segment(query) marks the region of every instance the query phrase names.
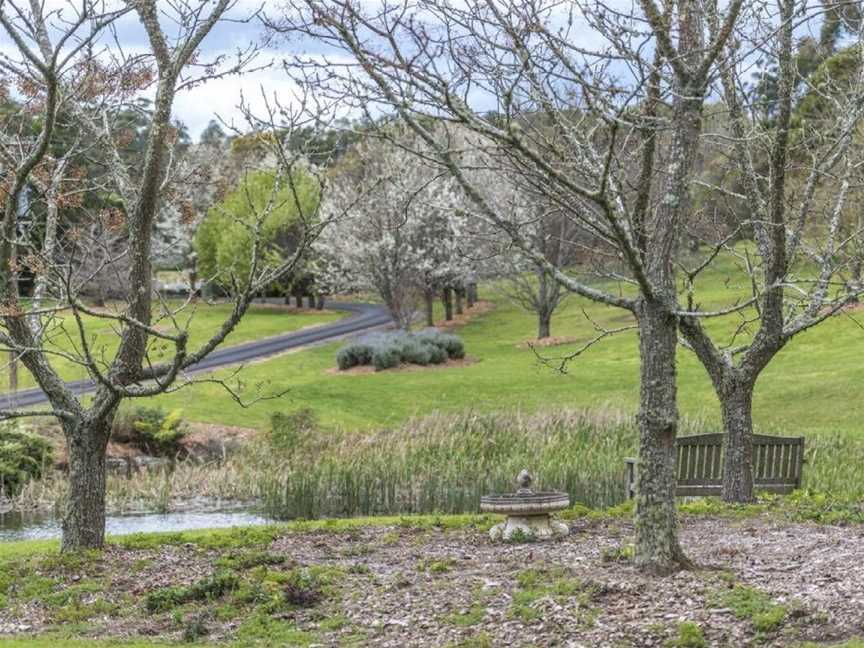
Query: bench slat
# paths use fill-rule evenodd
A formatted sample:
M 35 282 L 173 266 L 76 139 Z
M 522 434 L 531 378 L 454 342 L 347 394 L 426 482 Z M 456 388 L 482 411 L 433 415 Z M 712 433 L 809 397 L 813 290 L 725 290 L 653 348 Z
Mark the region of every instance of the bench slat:
M 704 434 L 676 438 L 676 446 L 674 474 L 677 480 L 676 495 L 683 496 L 719 495 L 721 491 L 724 460 L 723 434 Z M 765 435 L 753 435 L 752 461 L 754 488 L 780 494 L 790 493 L 801 485 L 804 456 L 804 437 L 777 437 Z M 637 466 L 635 460 L 627 459 L 628 495 L 634 496 Z

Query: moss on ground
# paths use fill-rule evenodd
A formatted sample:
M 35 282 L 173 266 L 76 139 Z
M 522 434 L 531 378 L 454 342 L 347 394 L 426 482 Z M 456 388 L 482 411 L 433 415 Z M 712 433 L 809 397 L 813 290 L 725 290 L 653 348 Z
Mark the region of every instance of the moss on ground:
M 752 587 L 741 585 L 734 585 L 731 589 L 717 591 L 711 599 L 715 607 L 728 608 L 738 619 L 749 620 L 758 633 L 769 633 L 778 630 L 783 624 L 787 618 L 788 610 L 786 606 L 774 603 L 770 596 L 763 592 Z
M 0 604 L 11 610 L 37 605 L 57 640 L 50 640 L 50 648 L 102 647 L 98 641 L 82 644 L 72 640 L 92 633 L 95 620 L 116 619 L 123 623 L 150 617 L 161 619 L 168 634 L 193 640 L 224 641 L 226 646 L 304 645 L 327 642 L 329 632 L 362 646 L 364 634 L 349 625 L 340 605 L 351 585 L 378 579 L 362 560 L 398 543 L 410 547 L 448 530 L 472 529 L 472 533 L 484 534 L 498 517 L 484 515 L 365 518 L 291 523 L 250 528 L 137 535 L 111 539 L 106 553 L 59 554 L 55 544 L 40 541 L 0 545 Z M 514 575 L 507 612 L 512 619 L 527 624 L 535 624 L 549 599 L 573 612 L 573 623 L 590 627 L 596 619 L 604 594 L 594 582 L 581 580 L 563 567 L 540 564 Z M 757 637 L 791 630 L 794 610 L 774 602 L 766 592 L 737 583 L 732 573 L 719 573 L 708 604 L 730 609 L 735 618 L 745 621 Z M 804 510 L 826 503 L 818 497 L 800 495 L 793 498 L 771 498 L 758 505 L 742 508 L 697 501 L 681 506 L 689 515 L 787 515 L 794 505 Z M 112 579 L 125 576 L 146 582 L 149 574 L 158 573 L 164 555 L 193 558 L 198 564 L 194 577 L 145 589 L 143 595 L 130 596 L 128 585 L 112 585 Z M 343 561 L 339 566 L 324 564 L 301 565 L 278 549 L 283 538 L 297 532 L 330 544 L 338 536 L 334 556 Z M 428 582 L 456 577 L 460 565 L 450 558 L 414 558 L 405 572 L 380 581 L 397 592 L 418 579 Z M 441 614 L 440 621 L 469 635 L 485 619 L 490 594 L 479 589 L 458 607 Z M 614 521 L 629 514 L 627 506 L 601 512 L 575 507 L 566 513 L 566 518 Z M 698 634 L 684 626 L 663 633 L 672 646 L 698 646 Z M 2 640 L 3 647 L 41 648 L 43 637 Z M 361 533 L 362 527 L 387 527 L 376 541 Z M 128 565 L 128 574 L 111 574 L 118 556 Z M 851 641 L 842 648 L 864 648 L 860 642 Z M 299 625 L 293 615 L 302 610 L 305 622 Z M 228 635 L 217 635 L 227 627 L 234 628 Z M 155 645 L 140 642 L 131 646 Z

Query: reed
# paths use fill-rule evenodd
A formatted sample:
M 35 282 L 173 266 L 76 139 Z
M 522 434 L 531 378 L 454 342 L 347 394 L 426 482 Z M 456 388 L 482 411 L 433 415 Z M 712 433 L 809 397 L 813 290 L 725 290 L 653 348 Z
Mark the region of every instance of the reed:
M 568 491 L 572 501 L 593 508 L 611 507 L 625 500 L 624 457 L 635 456 L 639 433 L 633 416 L 611 408 L 591 409 L 554 409 L 528 414 L 518 410 L 495 413 L 436 414 L 415 418 L 398 427 L 369 433 L 319 427 L 308 412 L 274 416 L 273 429 L 221 461 L 212 463 L 178 462 L 170 468 L 136 473 L 128 478 L 116 474 L 108 478 L 108 507 L 112 512 L 168 511 L 197 504 L 252 502 L 261 503 L 266 514 L 279 519 L 336 517 L 420 513 L 476 512 L 481 494 L 513 491 L 515 476 L 525 467 L 536 476 L 536 488 Z M 804 472 L 804 488 L 849 501 L 864 499 L 864 485 L 855 459 L 864 455 L 864 439 L 826 432 L 807 438 L 807 461 Z M 28 483 L 13 503 L 19 510 L 58 507 L 65 495 L 65 476 L 56 472 Z M 683 435 L 719 431 L 702 420 L 684 419 L 679 433 Z M 790 433 L 782 430 L 760 430 L 769 433 Z
M 623 458 L 634 454 L 637 436 L 633 417 L 610 410 L 556 410 L 530 415 L 518 411 L 489 414 L 432 415 L 414 419 L 398 428 L 365 435 L 333 433 L 295 444 L 282 471 L 269 471 L 261 485 L 266 513 L 281 519 L 432 512 L 449 513 L 477 511 L 481 494 L 513 491 L 515 477 L 524 467 L 535 473 L 537 489 L 560 489 L 569 493 L 572 500 L 594 508 L 618 504 L 625 498 Z

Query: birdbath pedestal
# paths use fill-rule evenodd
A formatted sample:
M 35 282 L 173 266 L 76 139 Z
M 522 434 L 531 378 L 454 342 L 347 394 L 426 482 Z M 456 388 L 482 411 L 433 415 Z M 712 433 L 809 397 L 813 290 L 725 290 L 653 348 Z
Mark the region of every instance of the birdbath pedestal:
M 490 537 L 493 541 L 523 539 L 541 540 L 565 536 L 570 532 L 567 525 L 553 519 L 551 514 L 569 507 L 569 497 L 567 493 L 555 491 L 535 492 L 530 489 L 532 478 L 528 470 L 523 470 L 517 478 L 518 489 L 515 493 L 509 494 L 490 495 L 481 497 L 480 511 L 507 515 L 506 520 L 494 526 L 490 531 Z

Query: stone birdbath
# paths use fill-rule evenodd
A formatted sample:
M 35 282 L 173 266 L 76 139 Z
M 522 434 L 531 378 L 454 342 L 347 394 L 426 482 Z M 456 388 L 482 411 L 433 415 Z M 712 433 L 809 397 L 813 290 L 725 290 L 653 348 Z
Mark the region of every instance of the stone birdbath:
M 566 536 L 570 532 L 567 525 L 552 518 L 551 514 L 569 507 L 570 502 L 568 493 L 555 491 L 535 492 L 530 488 L 533 478 L 527 470 L 523 470 L 516 479 L 518 488 L 516 493 L 481 496 L 480 511 L 507 515 L 507 520 L 496 525 L 490 531 L 490 536 L 493 541 L 501 540 L 528 539 L 540 540 Z

